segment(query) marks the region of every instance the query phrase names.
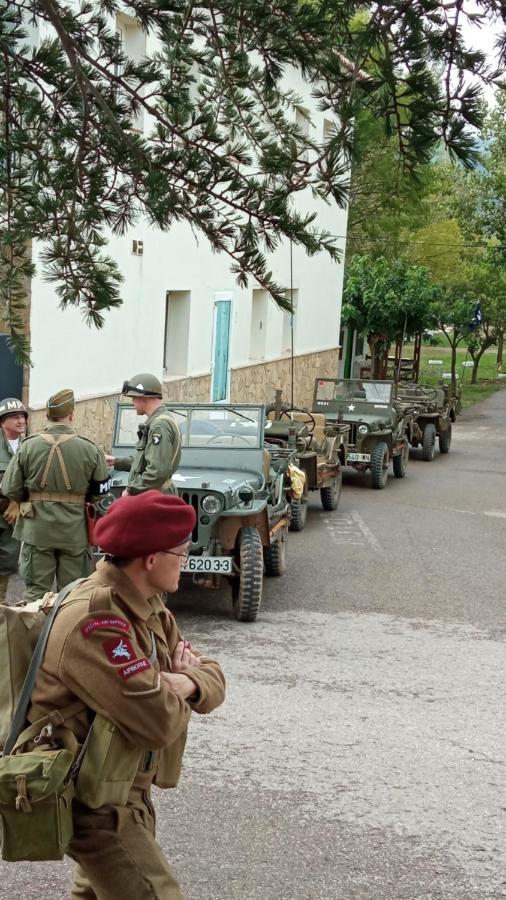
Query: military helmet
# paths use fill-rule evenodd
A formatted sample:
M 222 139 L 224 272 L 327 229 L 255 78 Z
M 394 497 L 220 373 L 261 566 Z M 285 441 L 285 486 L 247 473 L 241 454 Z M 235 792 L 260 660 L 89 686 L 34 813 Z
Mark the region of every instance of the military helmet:
M 0 401 L 0 422 L 8 416 L 21 414 L 25 416 L 26 421 L 28 418 L 28 412 L 22 402 L 15 398 L 9 397 Z
M 137 397 L 157 397 L 162 398 L 162 385 L 158 378 L 152 374 L 146 373 L 141 373 L 134 376 L 123 383 L 121 392 L 123 395 Z

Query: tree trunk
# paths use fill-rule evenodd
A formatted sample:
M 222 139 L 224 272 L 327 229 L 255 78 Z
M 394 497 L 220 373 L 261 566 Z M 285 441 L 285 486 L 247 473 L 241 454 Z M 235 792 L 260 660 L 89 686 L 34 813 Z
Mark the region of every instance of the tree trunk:
M 473 367 L 471 380 L 471 384 L 476 384 L 477 382 L 477 378 L 479 366 L 480 361 L 481 357 L 474 358 L 473 356 Z
M 456 382 L 456 377 L 457 355 L 457 344 L 453 338 L 451 345 L 451 392 L 454 397 L 457 393 Z
M 502 368 L 503 360 L 504 331 L 504 328 L 498 331 L 498 337 L 497 356 L 496 361 L 498 370 Z
M 389 344 L 383 334 L 368 334 L 367 341 L 370 349 L 371 359 L 371 379 L 384 380 L 387 376 L 388 356 Z

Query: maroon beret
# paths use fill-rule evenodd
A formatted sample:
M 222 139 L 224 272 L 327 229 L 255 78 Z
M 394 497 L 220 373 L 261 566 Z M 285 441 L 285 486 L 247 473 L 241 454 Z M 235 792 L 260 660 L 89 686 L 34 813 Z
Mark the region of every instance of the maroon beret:
M 105 553 L 116 556 L 129 558 L 142 557 L 159 551 L 171 549 L 188 540 L 195 525 L 196 515 L 193 507 L 177 496 L 167 495 L 155 490 L 150 490 L 138 495 L 127 495 L 120 498 L 113 503 L 103 518 L 99 519 L 95 526 L 94 537 L 97 544 Z

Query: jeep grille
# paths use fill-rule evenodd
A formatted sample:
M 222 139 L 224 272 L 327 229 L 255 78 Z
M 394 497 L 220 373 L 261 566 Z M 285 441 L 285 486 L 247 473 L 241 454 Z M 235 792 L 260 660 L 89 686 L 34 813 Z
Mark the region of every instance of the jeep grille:
M 355 423 L 350 424 L 349 440 L 349 444 L 355 446 L 357 442 L 357 424 Z
M 179 497 L 194 508 L 196 515 L 196 523 L 192 533 L 192 543 L 197 545 L 198 541 L 199 510 L 199 494 L 179 490 L 178 493 Z

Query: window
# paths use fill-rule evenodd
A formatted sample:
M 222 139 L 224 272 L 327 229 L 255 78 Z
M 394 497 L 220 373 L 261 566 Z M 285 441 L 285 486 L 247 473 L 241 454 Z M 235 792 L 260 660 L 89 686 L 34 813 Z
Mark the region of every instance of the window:
M 291 291 L 285 289 L 285 295 L 288 300 L 292 302 L 292 306 L 293 312 L 283 311 L 282 338 L 281 354 L 283 355 L 292 353 L 292 340 L 295 344 L 298 298 L 298 289 Z
M 168 291 L 166 297 L 165 333 L 164 340 L 164 371 L 169 375 L 186 375 L 188 370 L 188 355 L 191 291 Z
M 251 325 L 250 323 L 250 345 L 249 358 L 253 360 L 261 360 L 265 358 L 268 308 L 268 300 L 266 290 L 257 289 L 252 291 Z
M 120 49 L 127 59 L 134 63 L 138 63 L 144 59 L 146 55 L 146 34 L 138 22 L 133 18 L 124 14 L 119 14 L 116 19 L 116 36 L 120 44 Z M 141 107 L 132 121 L 132 130 L 142 132 L 144 125 L 144 111 Z M 116 63 L 114 67 L 114 74 L 119 77 L 123 74 L 124 64 Z M 142 95 L 142 89 L 138 92 Z M 131 87 L 136 87 L 133 83 Z

